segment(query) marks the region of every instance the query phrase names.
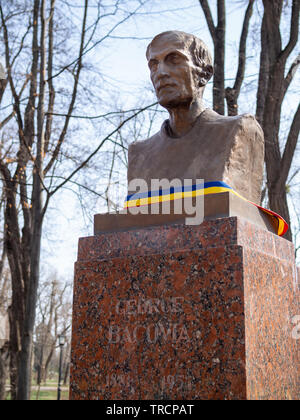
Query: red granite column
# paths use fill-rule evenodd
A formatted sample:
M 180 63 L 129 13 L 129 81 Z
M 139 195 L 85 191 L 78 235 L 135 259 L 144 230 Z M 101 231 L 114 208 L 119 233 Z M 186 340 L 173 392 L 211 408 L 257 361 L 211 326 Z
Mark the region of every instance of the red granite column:
M 299 399 L 299 340 L 295 339 L 293 317 L 300 315 L 299 294 L 299 283 L 297 279 L 292 244 L 239 218 L 234 217 L 203 222 L 200 226 L 171 225 L 104 234 L 80 239 L 78 256 L 75 271 L 70 399 L 247 399 L 266 398 Z

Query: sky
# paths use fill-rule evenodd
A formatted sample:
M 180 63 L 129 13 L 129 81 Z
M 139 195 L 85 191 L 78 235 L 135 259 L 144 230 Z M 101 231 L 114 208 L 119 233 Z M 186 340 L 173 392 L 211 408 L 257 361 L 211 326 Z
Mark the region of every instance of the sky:
M 146 47 L 153 37 L 160 32 L 176 29 L 192 33 L 202 39 L 213 51 L 211 38 L 201 9 L 197 0 L 182 0 L 179 7 L 177 0 L 166 0 L 162 2 L 153 0 L 146 11 L 150 10 L 151 14 L 140 15 L 121 26 L 112 34 L 115 38 L 108 39 L 104 44 L 105 55 L 98 56 L 96 52 L 91 52 L 95 64 L 101 68 L 104 79 L 110 86 L 108 93 L 103 93 L 103 99 L 109 107 L 109 96 L 116 96 L 119 104 L 123 105 L 124 109 L 129 109 L 136 104 L 138 96 L 142 94 L 146 86 L 150 88 L 149 72 L 145 56 Z M 42 259 L 43 271 L 56 271 L 59 277 L 68 281 L 73 279 L 74 266 L 77 256 L 78 237 L 93 235 L 93 224 L 90 215 L 102 212 L 100 208 L 89 208 L 89 218 L 83 213 L 76 196 L 70 191 L 64 190 L 54 197 L 51 208 L 46 217 L 42 245 Z M 227 12 L 230 24 L 226 39 L 227 47 L 226 74 L 229 79 L 235 76 L 237 61 L 236 56 L 244 11 L 240 6 L 240 1 L 230 2 Z M 255 113 L 255 98 L 249 94 L 249 100 L 242 104 L 240 113 L 245 112 Z M 249 83 L 254 82 L 257 77 L 257 67 L 254 65 L 247 68 L 245 80 Z M 206 106 L 211 107 L 211 87 L 207 87 L 204 98 Z M 159 127 L 154 127 L 155 132 Z M 228 84 L 232 83 L 228 79 Z M 91 134 L 87 133 L 87 137 Z

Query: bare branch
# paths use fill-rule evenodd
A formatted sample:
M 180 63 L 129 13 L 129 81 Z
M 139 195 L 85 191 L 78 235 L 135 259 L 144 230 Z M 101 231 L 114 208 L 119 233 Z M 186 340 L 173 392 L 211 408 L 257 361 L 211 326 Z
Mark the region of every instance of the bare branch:
M 51 6 L 49 19 L 48 40 L 48 80 L 49 92 L 48 111 L 46 114 L 47 119 L 46 123 L 45 136 L 45 143 L 44 148 L 46 154 L 48 151 L 51 134 L 52 124 L 53 119 L 52 115 L 54 107 L 55 97 L 55 91 L 52 78 L 53 66 L 53 20 L 54 12 L 55 0 L 51 0 Z
M 279 56 L 279 60 L 285 62 L 297 43 L 299 34 L 299 17 L 300 1 L 298 0 L 293 0 L 292 9 L 291 21 L 290 28 L 290 38 L 288 43 L 284 50 L 283 50 Z
M 216 28 L 214 24 L 213 19 L 209 5 L 207 0 L 199 0 L 201 6 L 205 15 L 205 16 L 208 26 L 211 36 L 212 37 L 214 42 L 216 41 Z
M 217 31 L 221 31 L 225 33 L 226 21 L 225 1 L 226 0 L 217 0 L 217 6 L 218 18 Z
M 228 109 L 228 115 L 238 115 L 238 106 L 237 102 L 240 92 L 241 87 L 244 79 L 245 74 L 246 60 L 246 48 L 249 26 L 250 21 L 253 11 L 254 0 L 249 0 L 249 2 L 245 13 L 240 41 L 239 50 L 239 60 L 237 72 L 235 82 L 233 88 L 228 87 L 225 91 L 225 95 L 227 103 Z
M 292 180 L 298 175 L 299 172 L 300 174 L 300 167 L 298 168 L 297 168 L 291 176 L 288 181 L 288 184 L 291 184 Z
M 16 113 L 14 110 L 12 113 L 1 122 L 0 123 L 0 129 L 4 127 L 16 114 Z M 26 86 L 28 83 L 29 78 L 27 77 L 19 94 L 19 98 L 21 97 L 24 90 L 25 90 Z
M 239 52 L 239 61 L 237 73 L 236 78 L 233 89 L 239 93 L 241 87 L 245 72 L 246 56 L 246 46 L 249 27 L 250 20 L 253 12 L 253 8 L 254 2 L 256 0 L 249 0 L 248 6 L 245 13 L 242 30 L 240 41 Z
M 0 129 L 1 129 L 15 116 L 16 112 L 14 110 L 12 113 L 1 122 L 0 123 Z
M 29 24 L 26 31 L 25 32 L 21 40 L 19 48 L 16 54 L 12 60 L 11 63 L 11 67 L 13 67 L 16 60 L 19 56 L 23 49 L 24 45 L 24 43 L 25 39 L 29 32 L 32 26 L 33 25 Z
M 115 115 L 118 115 L 128 113 L 135 112 L 140 110 L 140 108 L 133 108 L 133 109 L 121 111 L 115 111 L 109 112 L 105 114 L 102 114 L 94 116 L 75 115 L 71 115 L 59 113 L 51 113 L 51 115 L 55 116 L 68 117 L 78 119 L 83 119 L 92 120 L 104 118 Z M 158 102 L 154 103 L 157 104 L 158 104 Z
M 74 107 L 76 99 L 80 73 L 82 68 L 82 61 L 84 48 L 84 44 L 86 32 L 87 17 L 88 7 L 88 0 L 85 0 L 85 4 L 84 15 L 82 26 L 81 39 L 79 53 L 78 65 L 77 70 L 75 77 L 73 89 L 72 96 L 65 122 L 64 126 L 61 133 L 54 151 L 52 156 L 44 171 L 44 175 L 50 170 L 58 155 L 63 142 L 64 142 L 65 138 L 68 128 L 70 120 Z
M 131 18 L 132 16 L 136 14 L 139 9 L 143 6 L 145 2 L 141 2 L 139 6 L 133 11 L 127 14 L 127 16 L 115 24 L 107 33 L 107 34 L 94 43 L 90 48 L 86 49 L 74 60 L 70 63 L 65 66 L 58 72 L 54 75 L 53 74 L 52 79 L 57 77 L 65 71 L 70 67 L 74 65 L 77 65 L 78 62 L 82 60 L 83 56 L 87 54 L 91 51 L 98 45 L 104 41 L 105 39 L 109 38 L 112 33 L 121 25 Z
M 120 123 L 118 127 L 110 133 L 102 140 L 98 146 L 88 157 L 84 162 L 80 165 L 60 184 L 53 190 L 50 193 L 51 196 L 55 194 L 59 189 L 72 179 L 75 174 L 79 172 L 82 168 L 86 166 L 91 159 L 95 156 L 102 147 L 106 141 L 117 132 L 129 121 L 134 118 L 141 113 L 157 104 L 155 103 L 150 105 L 149 105 L 141 109 L 129 117 L 125 119 L 122 123 Z
M 284 152 L 281 161 L 280 168 L 281 166 L 280 176 L 278 180 L 277 188 L 284 188 L 286 183 L 296 147 L 299 135 L 300 125 L 300 103 L 296 112 L 294 116 L 286 143 Z
M 16 92 L 16 91 L 12 77 L 10 59 L 10 53 L 8 36 L 8 32 L 3 12 L 1 4 L 0 5 L 0 10 L 1 20 L 3 28 L 4 37 L 5 51 L 5 56 L 7 73 L 8 79 L 14 100 L 14 109 L 16 113 L 19 127 L 19 134 L 21 138 L 23 135 L 23 123 L 20 108 L 20 104 L 19 97 Z
M 289 70 L 285 78 L 283 86 L 283 92 L 282 94 L 284 99 L 284 97 L 293 79 L 300 64 L 300 54 L 298 54 L 298 55 L 295 59 L 291 65 Z

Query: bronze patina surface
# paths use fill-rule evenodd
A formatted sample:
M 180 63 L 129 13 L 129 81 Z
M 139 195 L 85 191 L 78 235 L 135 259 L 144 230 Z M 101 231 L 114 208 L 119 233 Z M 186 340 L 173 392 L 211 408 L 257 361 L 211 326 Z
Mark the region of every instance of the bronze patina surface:
M 147 183 L 147 189 L 151 191 L 151 180 L 164 178 L 169 180 L 178 179 L 182 181 L 186 179 L 212 181 L 221 181 L 225 182 L 247 199 L 258 204 L 260 203 L 264 157 L 264 140 L 262 130 L 253 115 L 247 114 L 234 117 L 221 116 L 203 105 L 203 92 L 213 73 L 211 54 L 203 41 L 192 35 L 177 31 L 169 31 L 156 36 L 147 49 L 147 58 L 152 82 L 160 105 L 166 108 L 169 113 L 169 119 L 164 122 L 160 131 L 148 139 L 132 143 L 129 148 L 128 157 L 128 170 L 129 194 L 134 192 L 129 183 L 135 179 L 144 179 Z

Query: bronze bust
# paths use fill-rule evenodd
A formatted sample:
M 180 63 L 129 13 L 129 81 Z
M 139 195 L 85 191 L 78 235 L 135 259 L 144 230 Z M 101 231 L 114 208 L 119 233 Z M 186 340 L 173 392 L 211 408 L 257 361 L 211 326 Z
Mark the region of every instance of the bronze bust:
M 206 85 L 213 75 L 213 69 L 211 55 L 205 43 L 193 35 L 178 31 L 169 31 L 157 35 L 148 46 L 146 55 L 152 81 L 159 103 L 169 111 L 169 119 L 164 122 L 160 131 L 148 139 L 132 143 L 129 148 L 128 157 L 128 183 L 134 179 L 144 179 L 150 187 L 151 179 L 200 179 L 206 182 L 223 181 L 245 198 L 259 204 L 260 200 L 263 174 L 264 154 L 264 140 L 262 130 L 254 116 L 247 114 L 234 117 L 224 117 L 203 106 L 203 93 Z

